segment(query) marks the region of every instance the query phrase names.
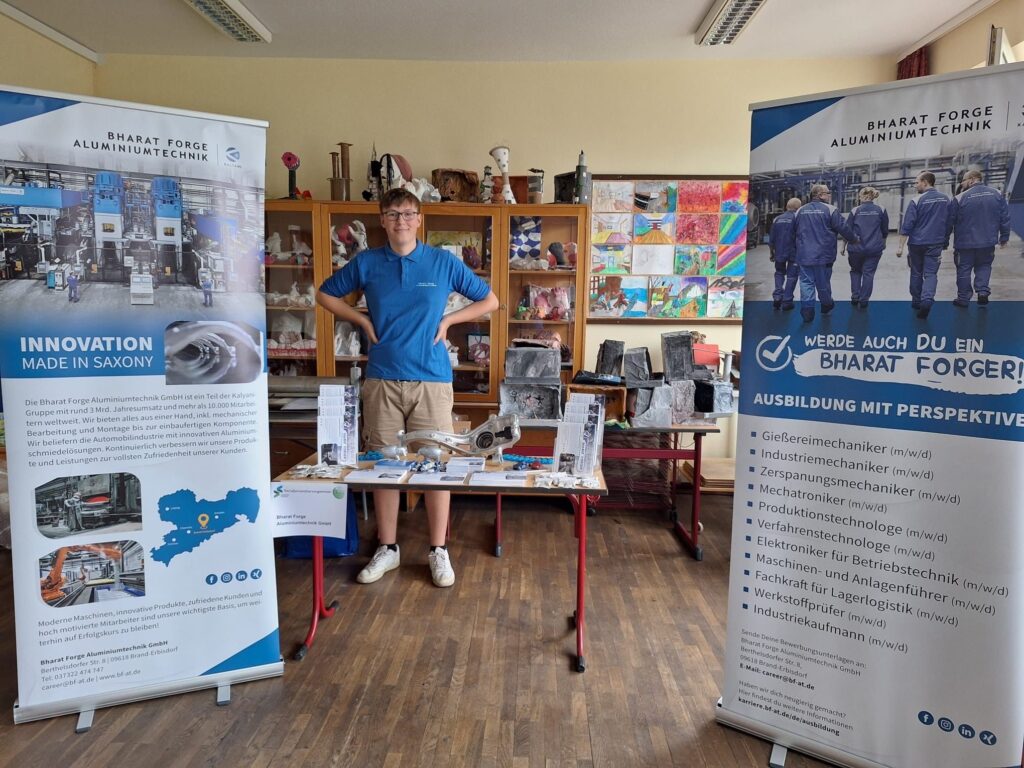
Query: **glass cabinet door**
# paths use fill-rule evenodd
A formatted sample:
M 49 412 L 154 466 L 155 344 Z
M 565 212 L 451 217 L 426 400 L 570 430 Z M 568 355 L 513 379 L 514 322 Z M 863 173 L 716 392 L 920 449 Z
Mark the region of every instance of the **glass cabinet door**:
M 495 282 L 496 273 L 493 267 L 494 242 L 500 219 L 498 206 L 450 203 L 423 205 L 422 238 L 426 243 L 448 251 L 463 262 L 485 281 L 500 298 L 501 292 Z M 488 402 L 497 403 L 496 366 L 503 341 L 495 312 L 470 322 L 457 324 L 449 329 L 447 338 L 453 371 L 453 386 L 456 403 Z M 454 293 L 449 298 L 446 314 L 456 311 L 471 302 Z
M 330 275 L 346 266 L 357 253 L 370 248 L 383 247 L 387 242 L 386 234 L 380 223 L 378 202 L 340 202 L 325 204 L 325 217 L 324 248 L 330 252 L 329 267 L 324 273 Z M 327 363 L 325 368 L 332 376 L 351 377 L 353 366 L 361 369 L 360 376 L 365 378 L 368 346 L 368 339 L 362 330 L 326 312 L 324 312 L 325 338 L 333 340 L 331 344 L 324 346 L 323 351 Z M 361 311 L 366 312 L 365 300 L 360 291 L 344 297 L 347 302 Z
M 583 363 L 583 315 L 580 310 L 586 298 L 581 292 L 578 278 L 586 269 L 586 233 L 586 207 L 575 205 L 518 205 L 506 207 L 507 266 L 507 347 L 530 343 L 548 346 L 560 350 L 563 383 L 568 383 Z
M 267 315 L 267 340 L 268 367 L 270 375 L 287 376 L 315 376 L 317 372 L 317 317 L 315 297 L 317 287 L 314 270 L 318 247 L 316 240 L 318 212 L 317 204 L 300 201 L 266 201 L 266 238 L 264 259 Z

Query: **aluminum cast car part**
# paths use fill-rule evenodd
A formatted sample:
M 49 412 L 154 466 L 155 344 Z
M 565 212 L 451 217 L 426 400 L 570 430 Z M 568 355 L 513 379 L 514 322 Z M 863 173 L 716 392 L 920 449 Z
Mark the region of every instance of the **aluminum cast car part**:
M 261 370 L 261 358 L 260 351 L 251 334 L 238 325 L 219 321 L 190 321 L 168 327 L 165 336 L 165 375 L 168 384 L 197 384 L 242 383 L 253 381 Z
M 458 453 L 473 456 L 494 456 L 515 444 L 521 437 L 518 416 L 514 415 L 493 416 L 476 428 L 465 434 L 457 434 L 433 430 L 418 430 L 410 432 L 401 431 L 397 433 L 398 445 L 402 448 L 415 441 L 433 443 Z

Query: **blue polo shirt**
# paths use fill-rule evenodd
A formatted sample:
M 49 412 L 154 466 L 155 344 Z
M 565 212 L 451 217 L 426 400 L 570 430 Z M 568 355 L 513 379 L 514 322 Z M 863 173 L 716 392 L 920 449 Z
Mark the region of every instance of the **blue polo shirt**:
M 387 246 L 361 252 L 343 268 L 326 280 L 320 288 L 325 293 L 339 298 L 359 289 L 365 293 L 369 314 L 379 341 L 370 347 L 366 377 L 391 380 L 451 382 L 452 372 L 444 341 L 433 344 L 450 292 L 456 292 L 475 302 L 487 297 L 491 288 L 466 265 L 447 251 L 418 242 L 415 250 L 402 258 Z

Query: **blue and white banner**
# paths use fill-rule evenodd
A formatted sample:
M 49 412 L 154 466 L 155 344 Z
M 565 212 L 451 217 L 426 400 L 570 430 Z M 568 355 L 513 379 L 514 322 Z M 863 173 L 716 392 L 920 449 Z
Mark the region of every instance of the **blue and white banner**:
M 1024 66 L 1009 66 L 753 107 L 750 203 L 758 208 L 763 228 L 749 247 L 725 681 L 718 720 L 843 766 L 1002 768 L 1020 765 L 1024 731 L 1024 514 L 1024 340 L 1019 329 L 1024 310 Z M 983 183 L 994 213 L 978 218 L 961 193 Z M 936 198 L 941 193 L 932 234 L 926 234 L 914 208 Z M 888 221 L 888 231 L 872 233 L 850 216 L 858 205 L 877 222 Z M 832 206 L 855 237 L 838 237 Z M 798 233 L 795 249 L 787 249 L 787 218 Z M 806 207 L 814 194 L 821 215 Z
M 175 692 L 281 674 L 271 517 L 267 512 L 269 478 L 262 253 L 265 123 L 0 88 L 0 359 L 10 480 L 19 695 L 13 714 L 18 722 Z

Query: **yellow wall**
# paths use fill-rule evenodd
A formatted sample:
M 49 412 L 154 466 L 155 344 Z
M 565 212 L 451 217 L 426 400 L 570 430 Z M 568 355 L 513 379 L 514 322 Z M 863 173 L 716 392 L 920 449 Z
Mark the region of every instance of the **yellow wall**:
M 0 80 L 3 84 L 83 95 L 94 95 L 94 64 L 5 16 L 0 16 Z
M 499 142 L 511 146 L 511 171 L 520 174 L 530 167 L 544 168 L 549 176 L 574 169 L 579 149 L 584 149 L 593 173 L 744 174 L 748 173 L 749 103 L 887 81 L 895 75 L 892 58 L 827 61 L 508 63 L 173 58 L 111 55 L 97 69 L 98 96 L 269 120 L 267 197 L 284 196 L 287 175 L 278 158 L 287 149 L 303 158 L 297 183 L 316 197 L 328 198 L 329 154 L 338 140 L 352 143 L 353 189 L 362 190 L 370 147 L 406 155 L 417 175 L 427 176 L 435 167 L 481 168 L 492 163 L 487 151 Z M 648 346 L 660 370 L 660 334 L 674 326 L 594 326 L 588 327 L 586 365 L 592 369 L 600 341 L 608 337 L 624 339 L 631 346 Z M 694 323 L 678 326 L 703 330 L 724 349 L 740 348 L 740 327 Z M 708 440 L 708 455 L 732 455 L 731 424 L 726 424 L 726 435 Z M 552 199 L 552 183 L 547 183 L 546 198 Z
M 931 74 L 942 74 L 986 65 L 990 27 L 1003 27 L 1006 31 L 1008 40 L 1018 61 L 1024 61 L 1024 0 L 1003 0 L 933 43 L 929 50 Z
M 329 154 L 339 140 L 352 143 L 353 192 L 362 191 L 370 147 L 406 155 L 416 175 L 428 176 L 435 167 L 458 167 L 479 170 L 491 161 L 487 150 L 501 142 L 511 147 L 511 173 L 523 173 L 530 167 L 545 168 L 549 179 L 545 199 L 552 199 L 552 175 L 573 170 L 579 150 L 585 149 L 590 169 L 596 173 L 746 174 L 748 170 L 749 103 L 882 82 L 895 76 L 892 57 L 834 60 L 670 62 L 486 63 L 171 57 L 108 55 L 95 68 L 95 96 L 269 120 L 267 197 L 284 196 L 287 174 L 278 157 L 289 150 L 303 158 L 297 184 L 319 198 L 328 198 Z M 92 65 L 74 56 L 74 67 L 52 65 L 4 67 L 4 79 L 15 85 L 88 93 L 87 87 L 67 80 L 80 69 L 91 75 Z M 660 334 L 674 326 L 600 326 L 588 327 L 586 366 L 593 367 L 599 342 L 608 336 L 625 340 L 631 346 L 648 346 L 660 368 Z M 740 348 L 740 326 L 690 323 L 678 327 L 701 329 L 725 350 Z M 729 455 L 731 442 L 718 437 L 707 445 L 712 455 Z M 36 35 L 25 30 L 18 41 L 25 49 Z

